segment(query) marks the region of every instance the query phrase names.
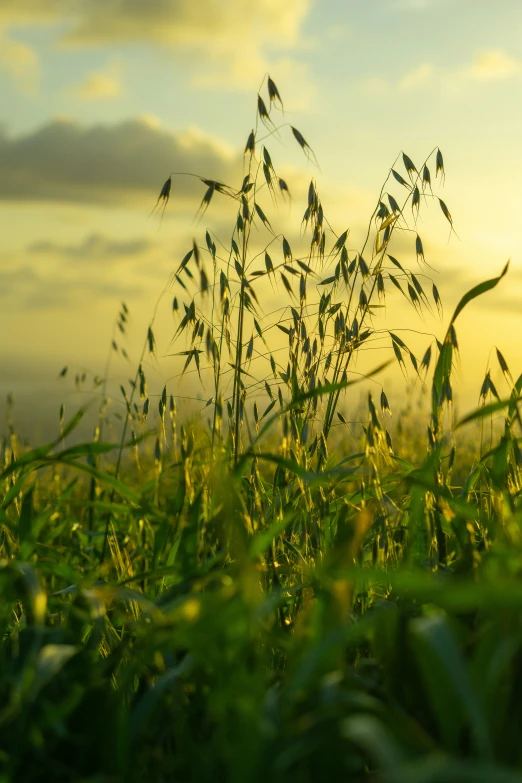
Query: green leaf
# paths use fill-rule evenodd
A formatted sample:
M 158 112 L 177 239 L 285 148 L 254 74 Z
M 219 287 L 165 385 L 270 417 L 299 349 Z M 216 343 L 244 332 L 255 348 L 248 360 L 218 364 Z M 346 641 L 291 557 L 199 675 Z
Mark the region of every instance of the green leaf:
M 77 426 L 83 417 L 87 408 L 86 407 L 77 411 L 70 421 L 66 424 L 58 438 L 50 443 L 36 449 L 32 450 L 21 456 L 6 467 L 1 475 L 7 476 L 19 470 L 30 463 L 37 461 L 51 452 L 53 448 L 63 441 Z
M 381 372 L 393 362 L 387 361 L 375 368 L 363 377 L 350 381 L 344 381 L 336 383 L 325 384 L 325 385 L 316 387 L 314 390 L 304 393 L 293 399 L 288 408 L 289 409 L 297 407 L 304 401 L 340 391 L 361 382 L 361 381 L 372 377 Z
M 31 487 L 23 497 L 21 506 L 18 529 L 20 542 L 22 542 L 28 539 L 30 535 L 32 527 L 32 523 L 34 518 L 33 487 Z
M 456 754 L 459 752 L 461 732 L 464 726 L 470 726 L 474 750 L 478 757 L 487 760 L 493 756 L 487 724 L 476 692 L 472 689 L 466 663 L 451 631 L 447 619 L 440 614 L 415 619 L 411 624 L 410 629 L 413 650 L 428 693 L 430 706 L 447 748 Z
M 460 313 L 468 303 L 479 296 L 496 287 L 499 282 L 506 274 L 508 270 L 510 261 L 508 261 L 501 274 L 497 277 L 484 282 L 476 286 L 464 295 L 457 306 L 450 323 L 450 327 L 453 324 Z
M 249 549 L 250 555 L 253 557 L 263 554 L 269 547 L 274 540 L 278 537 L 295 518 L 295 513 L 287 513 L 283 519 L 274 523 L 256 535 L 252 540 Z
M 522 401 L 522 397 L 517 397 L 514 399 L 512 398 L 488 404 L 480 407 L 460 420 L 455 426 L 456 429 L 472 421 L 483 418 L 513 405 L 521 401 Z
M 499 277 L 484 282 L 476 286 L 464 295 L 457 306 L 450 322 L 446 336 L 440 352 L 434 374 L 432 390 L 433 411 L 436 415 L 436 411 L 442 400 L 442 392 L 447 381 L 449 382 L 452 367 L 453 347 L 451 337 L 451 332 L 454 322 L 467 304 L 479 296 L 494 288 L 507 273 L 509 265 L 509 260 Z

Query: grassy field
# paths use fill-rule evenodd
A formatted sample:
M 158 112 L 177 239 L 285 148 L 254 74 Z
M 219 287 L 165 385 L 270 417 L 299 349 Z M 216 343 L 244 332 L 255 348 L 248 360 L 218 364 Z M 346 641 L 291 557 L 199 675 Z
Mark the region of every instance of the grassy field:
M 171 348 L 187 373 L 194 369 L 213 388 L 203 418 L 178 419 L 174 390 L 148 396 L 147 364 L 157 351 L 154 313 L 133 380 L 120 388 L 125 412 L 119 442 L 105 441 L 112 408 L 104 403 L 109 377 L 96 381 L 103 399 L 92 441 L 79 444 L 74 433 L 85 411 L 62 423 L 54 442 L 33 449 L 21 444 L 9 422 L 1 448 L 0 553 L 0 781 L 111 783 L 190 781 L 386 781 L 390 783 L 522 783 L 522 567 L 520 405 L 522 386 L 496 351 L 508 391 L 500 395 L 487 373 L 477 410 L 464 421 L 455 422 L 452 383 L 460 311 L 499 283 L 505 272 L 465 293 L 442 335 L 417 356 L 397 333 L 375 325 L 389 294 L 403 296 L 418 313 L 442 308 L 416 227 L 419 209 L 436 208 L 453 231 L 450 210 L 434 191 L 444 174 L 443 156 L 436 148 L 419 167 L 401 152 L 382 187 L 363 248 L 351 250 L 348 230 L 336 234 L 324 214 L 315 182 L 311 182 L 302 227 L 305 252 L 293 252 L 288 240 L 274 229 L 277 203 L 289 199 L 292 187 L 278 176 L 266 145 L 283 136 L 313 161 L 315 156 L 301 132 L 285 123 L 278 87 L 268 78 L 259 97 L 256 124 L 245 145 L 245 177 L 238 187 L 203 179 L 202 214 L 216 198 L 229 200 L 232 215 L 230 237 L 226 246 L 208 230 L 179 263 L 157 304 L 170 297 L 177 325 Z M 429 388 L 430 411 L 391 440 L 389 401 L 378 377 L 391 361 Z M 345 389 L 373 378 L 364 421 L 355 438 L 343 437 Z M 411 237 L 411 259 L 396 259 L 392 246 L 396 236 Z M 383 346 L 382 362 L 361 373 L 367 346 Z M 463 448 L 460 435 L 469 426 L 479 433 L 475 455 Z M 284 309 L 272 312 L 270 283 L 287 297 Z M 168 207 L 172 178 L 161 189 L 156 212 Z M 122 348 L 129 312 L 124 305 L 118 317 Z

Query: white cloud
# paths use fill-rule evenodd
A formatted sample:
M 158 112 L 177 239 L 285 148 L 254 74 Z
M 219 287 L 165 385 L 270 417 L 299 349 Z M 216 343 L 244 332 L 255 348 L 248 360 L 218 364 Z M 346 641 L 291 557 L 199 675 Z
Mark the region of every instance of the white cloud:
M 40 75 L 40 63 L 37 53 L 29 46 L 22 42 L 4 37 L 0 36 L 0 71 L 8 72 L 21 90 L 32 92 L 36 89 Z
M 71 93 L 80 99 L 89 101 L 96 100 L 103 100 L 117 98 L 122 94 L 123 90 L 121 74 L 121 68 L 116 64 L 111 64 L 103 71 L 94 71 L 87 75 L 83 81 L 71 88 Z
M 522 62 L 512 57 L 502 50 L 484 50 L 477 54 L 470 68 L 466 70 L 466 75 L 473 80 L 484 81 L 499 80 L 513 77 L 522 71 Z
M 263 76 L 269 71 L 277 84 L 283 99 L 285 107 L 290 112 L 308 110 L 313 103 L 317 93 L 317 88 L 310 76 L 307 63 L 285 56 L 269 61 L 261 55 L 256 56 L 255 51 L 252 56 L 228 61 L 217 59 L 213 68 L 204 68 L 195 73 L 191 81 L 191 86 L 198 88 L 208 88 L 217 87 L 221 89 L 234 91 L 240 89 L 255 91 L 259 88 Z
M 369 76 L 362 80 L 361 85 L 363 92 L 373 95 L 381 95 L 398 91 L 403 92 L 409 92 L 423 87 L 432 81 L 436 75 L 436 70 L 433 64 L 429 63 L 421 63 L 405 73 L 402 77 L 394 81 L 387 80 L 383 77 L 377 75 Z
M 300 28 L 309 8 L 309 0 L 288 0 L 283 4 L 278 0 L 257 0 L 256 4 L 247 0 L 230 0 L 218 3 L 213 0 L 200 0 L 196 3 L 191 0 L 149 0 L 145 3 L 141 0 L 81 0 L 77 5 L 78 11 L 77 20 L 68 34 L 69 39 L 91 43 L 116 40 L 163 43 L 168 45 L 206 47 L 215 52 L 226 50 L 227 55 L 233 54 L 234 49 L 246 52 L 250 44 L 293 49 L 299 42 Z
M 407 72 L 398 82 L 398 86 L 401 91 L 411 91 L 424 86 L 432 80 L 435 74 L 435 69 L 432 63 L 423 63 Z
M 3 25 L 58 21 L 64 30 L 63 43 L 72 46 L 112 46 L 116 43 L 143 43 L 163 46 L 180 57 L 190 58 L 191 66 L 201 84 L 233 87 L 250 89 L 257 86 L 265 74 L 281 58 L 302 48 L 301 29 L 310 7 L 310 0 L 255 0 L 227 0 L 221 3 L 213 0 L 107 0 L 37 0 L 1 0 L 0 21 Z
M 227 143 L 217 138 L 206 133 L 196 126 L 189 126 L 186 130 L 179 132 L 176 137 L 177 143 L 182 151 L 186 152 L 187 156 L 197 155 L 201 149 L 205 149 L 223 161 L 227 161 L 232 162 L 236 154 L 232 147 Z
M 384 78 L 378 75 L 369 76 L 363 79 L 360 84 L 362 91 L 371 95 L 382 95 L 396 91 L 407 92 L 420 89 L 436 82 L 440 85 L 449 93 L 459 92 L 470 82 L 495 82 L 515 77 L 522 74 L 522 61 L 511 56 L 502 50 L 485 50 L 477 53 L 470 65 L 449 69 L 438 68 L 432 63 L 426 62 L 414 67 L 397 80 L 393 81 Z
M 65 5 L 65 0 L 25 0 L 21 3 L 20 0 L 3 0 L 0 4 L 0 26 L 32 24 L 36 22 L 45 22 L 57 18 L 63 13 Z

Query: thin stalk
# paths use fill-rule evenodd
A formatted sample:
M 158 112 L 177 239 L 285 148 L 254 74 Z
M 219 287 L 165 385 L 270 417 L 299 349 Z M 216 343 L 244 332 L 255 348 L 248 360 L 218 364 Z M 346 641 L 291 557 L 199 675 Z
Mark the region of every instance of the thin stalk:
M 156 302 L 151 320 L 148 327 L 147 336 L 145 339 L 132 385 L 130 396 L 127 402 L 127 413 L 124 423 L 120 440 L 114 476 L 118 478 L 121 466 L 123 451 L 134 399 L 139 380 L 139 374 L 146 354 L 148 343 L 148 334 L 154 325 L 160 303 L 170 287 L 171 282 L 181 269 L 181 264 L 173 275 L 171 275 L 168 282 L 161 293 Z M 102 548 L 100 559 L 100 565 L 104 562 L 108 543 L 108 539 L 110 527 L 112 520 L 112 513 L 110 510 L 107 515 Z M 113 504 L 116 489 L 112 489 L 109 503 Z
M 326 441 L 328 437 L 341 392 L 339 390 L 329 397 L 327 407 L 327 412 L 323 426 L 323 433 Z M 343 373 L 347 371 L 354 352 L 350 351 L 345 361 L 341 373 L 342 355 L 339 351 L 333 382 L 337 382 Z M 434 148 L 427 157 L 417 173 L 417 176 L 405 200 L 401 209 L 400 214 L 402 216 L 415 188 L 421 177 L 420 173 L 437 148 Z M 371 230 L 371 226 L 384 192 L 387 183 L 391 175 L 391 168 L 390 173 L 387 178 L 381 189 L 377 205 L 369 222 L 367 233 L 360 255 L 364 252 L 368 242 Z M 380 258 L 376 265 L 377 267 L 381 263 L 387 248 L 391 241 L 396 223 L 393 223 L 389 237 L 379 252 Z M 369 304 L 372 300 L 377 282 L 377 278 L 375 275 L 368 299 Z M 361 328 L 370 309 L 367 305 L 362 311 L 360 327 Z M 361 308 L 358 303 L 353 316 L 356 317 Z M 354 289 L 354 284 L 350 294 L 348 309 L 351 303 Z
M 247 244 L 246 233 L 246 226 L 243 225 L 242 257 L 241 262 L 242 274 L 238 320 L 234 376 L 234 441 L 233 446 L 234 460 L 234 464 L 237 464 L 239 453 L 240 424 L 241 384 L 241 369 L 243 342 L 244 316 L 245 302 L 245 287 L 243 283 L 243 278 L 245 273 Z

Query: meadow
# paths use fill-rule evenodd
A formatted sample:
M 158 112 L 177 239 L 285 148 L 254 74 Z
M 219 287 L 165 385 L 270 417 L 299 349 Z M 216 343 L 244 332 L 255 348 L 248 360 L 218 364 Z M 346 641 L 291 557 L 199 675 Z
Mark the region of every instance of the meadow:
M 120 390 L 124 413 L 117 438 L 107 438 L 112 407 L 106 403 L 108 376 L 95 382 L 101 402 L 93 437 L 86 442 L 74 437 L 86 409 L 60 421 L 54 442 L 28 447 L 9 422 L 0 449 L 0 782 L 113 783 L 184 781 L 382 781 L 388 783 L 522 783 L 522 468 L 520 403 L 522 382 L 496 351 L 505 386 L 498 391 L 488 371 L 476 410 L 458 421 L 452 394 L 462 308 L 476 308 L 509 270 L 464 292 L 451 318 L 445 316 L 417 228 L 420 211 L 438 209 L 449 231 L 454 231 L 451 211 L 438 194 L 445 175 L 443 154 L 436 147 L 420 165 L 401 151 L 386 177 L 362 247 L 352 249 L 348 227 L 337 233 L 325 216 L 314 178 L 309 185 L 299 253 L 275 228 L 277 210 L 292 197 L 292 184 L 278 175 L 270 153 L 282 137 L 315 164 L 315 155 L 302 132 L 287 123 L 277 85 L 268 76 L 258 96 L 255 127 L 246 135 L 244 180 L 233 185 L 203 178 L 200 215 L 210 225 L 216 199 L 230 205 L 231 222 L 228 242 L 203 228 L 161 291 L 133 377 Z M 201 417 L 178 415 L 175 388 L 150 393 L 146 367 L 157 351 L 156 312 L 171 306 L 176 325 L 170 347 L 184 371 L 213 390 Z M 407 340 L 386 326 L 386 297 L 402 297 L 415 312 L 440 312 L 442 333 L 417 355 Z M 389 400 L 379 378 L 392 361 L 428 391 L 429 411 L 393 428 Z M 347 395 L 370 380 L 363 423 L 348 437 Z M 175 172 L 165 182 L 154 209 L 159 221 L 168 204 Z M 114 350 L 121 352 L 128 323 L 128 306 L 122 305 Z M 396 237 L 412 245 L 408 257 L 395 256 Z M 461 435 L 471 428 L 476 445 L 470 452 Z M 273 310 L 273 290 L 285 297 L 284 307 Z

